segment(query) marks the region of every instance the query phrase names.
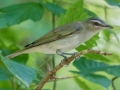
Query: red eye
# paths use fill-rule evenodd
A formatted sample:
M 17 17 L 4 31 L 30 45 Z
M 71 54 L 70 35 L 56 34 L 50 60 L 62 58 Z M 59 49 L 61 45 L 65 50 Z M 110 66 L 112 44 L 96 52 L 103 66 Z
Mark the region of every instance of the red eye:
M 94 25 L 99 26 L 99 23 L 95 22 Z

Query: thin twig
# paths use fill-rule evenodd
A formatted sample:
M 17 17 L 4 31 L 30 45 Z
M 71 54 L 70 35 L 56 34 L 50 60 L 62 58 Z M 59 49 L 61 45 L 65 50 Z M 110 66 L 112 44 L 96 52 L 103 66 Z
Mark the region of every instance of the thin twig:
M 116 90 L 114 83 L 114 82 L 118 77 L 117 76 L 112 79 L 112 84 L 113 90 Z
M 8 74 L 8 72 L 5 68 L 4 70 L 6 74 L 9 78 L 11 85 L 13 90 L 15 89 L 15 85 L 13 80 L 14 78 L 12 74 L 11 76 L 9 72 Z
M 17 86 L 16 90 L 19 90 L 20 88 L 23 84 L 22 81 L 19 85 L 16 81 L 17 85 Z
M 53 57 L 53 55 L 51 55 L 51 56 L 44 61 L 44 63 L 38 68 L 41 69 L 45 64 L 46 66 L 46 62 L 47 64 Z
M 80 77 L 78 76 L 68 76 L 64 77 L 54 77 L 56 78 L 56 82 L 57 81 L 61 80 L 68 79 L 76 77 Z M 53 82 L 55 79 L 53 79 L 55 78 L 51 79 L 47 82 L 50 83 L 48 82 Z M 29 86 L 32 87 L 30 88 L 37 86 L 35 85 L 37 84 Z M 28 88 L 24 89 L 25 90 Z
M 11 77 L 10 80 L 12 87 L 13 90 L 15 90 L 14 81 L 13 82 L 13 77 Z
M 45 83 L 49 81 L 48 80 L 52 77 L 51 76 L 55 75 L 53 74 L 55 73 L 65 65 L 69 65 L 69 63 L 73 60 L 74 60 L 75 57 L 79 57 L 81 55 L 89 53 L 101 54 L 106 55 L 113 55 L 110 53 L 101 53 L 100 51 L 96 50 L 83 50 L 83 51 L 76 53 L 74 57 L 73 56 L 69 57 L 65 60 L 64 60 L 60 63 L 54 68 L 52 68 L 54 69 L 50 71 L 46 76 L 47 77 L 44 77 L 40 83 L 38 85 L 36 89 L 37 90 L 41 90 Z
M 79 77 L 77 76 L 68 76 L 64 77 L 55 77 L 55 79 L 52 79 L 47 82 L 51 82 L 55 80 L 57 81 L 60 80 L 68 79 L 76 77 Z
M 49 64 L 47 62 L 46 67 L 47 65 L 48 74 L 51 70 Z

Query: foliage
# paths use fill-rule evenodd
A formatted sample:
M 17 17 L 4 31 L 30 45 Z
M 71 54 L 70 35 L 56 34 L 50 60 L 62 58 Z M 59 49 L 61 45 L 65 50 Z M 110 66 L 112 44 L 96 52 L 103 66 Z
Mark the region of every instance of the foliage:
M 105 0 L 107 3 L 111 5 L 120 7 L 120 3 L 119 5 L 120 1 L 120 0 Z
M 92 81 L 93 82 L 101 85 L 107 89 L 108 89 L 109 85 L 110 87 L 111 82 L 110 81 L 106 76 L 97 74 L 95 72 L 103 71 L 107 73 L 111 74 L 115 76 L 120 76 L 119 69 L 120 71 L 120 65 L 111 65 L 113 66 L 104 63 L 102 62 L 97 62 L 91 59 L 88 59 L 84 57 L 81 57 L 80 60 L 76 61 L 74 61 L 73 65 L 80 71 L 72 71 L 70 72 L 75 73 L 83 77 L 88 80 Z
M 59 6 L 55 4 L 49 2 L 45 2 L 41 0 L 39 0 L 40 4 L 42 4 L 45 8 L 53 13 L 58 16 L 60 16 L 62 13 L 65 14 L 66 10 Z
M 1 14 L 0 15 L 0 20 L 1 24 L 0 22 L 0 28 L 4 28 L 8 26 L 15 25 L 13 24 L 18 24 L 26 20 L 31 19 L 34 21 L 37 21 L 42 18 L 43 12 L 43 10 L 42 6 L 36 3 L 24 3 L 26 4 L 22 4 L 14 5 L 3 8 L 0 9 Z
M 45 75 L 45 73 L 48 73 L 46 67 L 40 67 L 40 69 L 38 69 L 38 67 L 46 63 L 50 59 L 49 55 L 45 55 L 41 53 L 40 54 L 34 53 L 36 54 L 22 55 L 21 55 L 10 60 L 3 56 L 5 56 L 21 48 L 25 44 L 32 41 L 39 36 L 46 33 L 46 32 L 50 31 L 51 27 L 52 27 L 51 22 L 52 12 L 56 17 L 56 21 L 59 26 L 62 25 L 72 22 L 82 20 L 84 20 L 90 17 L 100 17 L 105 15 L 101 14 L 101 13 L 98 9 L 98 7 L 94 7 L 82 0 L 76 0 L 74 4 L 72 3 L 68 0 L 62 0 L 65 2 L 59 1 L 53 4 L 51 0 L 39 0 L 35 1 L 33 0 L 32 2 L 28 1 L 24 2 L 19 0 L 14 0 L 18 3 L 17 4 L 12 0 L 11 0 L 12 4 L 13 5 L 6 5 L 6 2 L 11 3 L 6 0 L 6 1 L 1 1 L 0 6 L 1 4 L 0 11 L 0 49 L 2 52 L 2 54 L 0 54 L 0 82 L 0 90 L 6 90 L 6 86 L 8 90 L 14 90 L 12 89 L 21 90 L 25 90 L 27 87 L 28 89 L 29 90 L 37 88 L 32 85 L 37 85 Z M 120 63 L 119 48 L 119 40 L 113 39 L 113 34 L 118 39 L 117 35 L 119 35 L 119 31 L 118 30 L 116 34 L 115 31 L 108 30 L 103 32 L 104 33 L 97 34 L 89 40 L 77 47 L 76 50 L 80 51 L 86 49 L 92 48 L 99 49 L 104 51 L 113 52 L 113 55 L 108 57 L 107 56 L 92 54 L 87 54 L 82 57 L 81 56 L 79 61 L 74 61 L 72 66 L 68 66 L 73 75 L 76 74 L 80 76 L 78 77 L 74 77 L 74 81 L 70 82 L 68 81 L 66 84 L 63 79 L 62 83 L 68 88 L 72 83 L 77 82 L 74 84 L 77 84 L 79 89 L 86 90 L 97 90 L 105 90 L 103 89 L 96 88 L 98 84 L 102 87 L 106 88 L 108 90 L 111 84 L 111 79 L 115 76 L 119 77 L 120 75 L 120 65 L 117 65 Z M 107 3 L 112 7 L 116 6 L 118 7 L 120 6 L 119 4 L 120 0 L 103 0 Z M 48 90 L 45 88 L 51 89 L 52 86 L 48 84 L 48 86 L 46 85 L 44 90 Z M 109 14 L 106 14 L 108 12 L 101 12 L 105 13 L 106 17 L 108 17 L 113 13 Z M 69 71 L 66 71 L 62 70 L 61 74 L 64 74 Z M 70 3 L 69 5 L 68 5 L 63 2 Z M 65 9 L 64 6 L 68 7 L 68 9 Z M 60 88 L 62 88 L 63 87 L 61 83 Z M 77 67 L 77 70 L 74 68 L 73 67 Z M 56 59 L 57 64 L 59 60 L 57 60 Z M 60 57 L 56 56 L 57 58 L 58 59 Z M 91 86 L 93 83 L 94 87 Z M 105 9 L 103 5 L 103 10 Z M 103 47 L 98 47 L 101 45 Z M 115 28 L 117 27 L 114 24 Z M 87 0 L 85 1 L 89 1 L 91 0 Z M 3 6 L 2 8 L 2 4 L 4 4 Z M 95 13 L 95 9 L 97 9 L 96 11 Z M 9 80 L 11 81 L 9 84 Z M 47 24 L 50 23 L 50 25 Z M 119 25 L 118 28 L 119 30 Z M 42 27 L 41 29 L 39 28 Z M 47 29 L 45 28 L 48 27 Z M 67 86 L 68 82 L 68 87 Z

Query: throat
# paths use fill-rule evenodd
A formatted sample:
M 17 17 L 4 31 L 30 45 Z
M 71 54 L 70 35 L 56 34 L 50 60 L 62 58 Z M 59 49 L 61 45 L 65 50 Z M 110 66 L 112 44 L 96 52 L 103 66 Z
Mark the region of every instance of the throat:
M 81 33 L 81 38 L 85 39 L 84 40 L 84 42 L 88 40 L 98 33 L 99 31 L 100 30 L 92 31 L 94 32 L 86 30 L 82 35 Z

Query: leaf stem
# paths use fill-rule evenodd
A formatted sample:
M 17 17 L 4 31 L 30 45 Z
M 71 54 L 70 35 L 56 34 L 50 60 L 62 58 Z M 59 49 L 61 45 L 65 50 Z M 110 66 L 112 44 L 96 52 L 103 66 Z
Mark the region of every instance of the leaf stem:
M 114 84 L 114 82 L 118 77 L 117 76 L 112 79 L 112 84 L 113 90 L 116 90 L 116 88 Z
M 56 14 L 52 13 L 52 27 L 54 31 L 55 25 L 55 15 Z M 53 90 L 56 90 L 56 83 L 57 85 L 56 78 L 53 83 Z M 53 69 L 55 66 L 55 58 L 54 54 L 52 59 Z M 53 0 L 53 2 L 54 4 L 56 0 Z M 53 74 L 56 76 L 56 73 Z

